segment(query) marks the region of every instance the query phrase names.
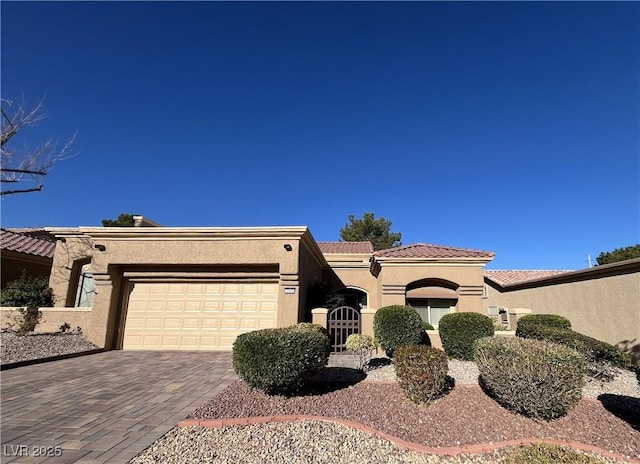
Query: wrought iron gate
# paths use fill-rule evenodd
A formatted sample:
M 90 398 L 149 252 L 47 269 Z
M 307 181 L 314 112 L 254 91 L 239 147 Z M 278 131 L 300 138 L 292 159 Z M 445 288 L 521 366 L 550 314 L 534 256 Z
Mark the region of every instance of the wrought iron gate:
M 329 333 L 332 343 L 332 353 L 340 353 L 346 351 L 346 340 L 349 335 L 356 333 L 360 333 L 360 313 L 354 308 L 347 306 L 341 306 L 330 311 L 328 315 L 328 327 Z

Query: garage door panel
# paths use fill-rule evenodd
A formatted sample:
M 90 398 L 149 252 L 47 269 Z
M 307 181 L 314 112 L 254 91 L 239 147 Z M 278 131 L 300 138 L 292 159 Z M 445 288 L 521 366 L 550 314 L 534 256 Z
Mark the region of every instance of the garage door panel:
M 231 349 L 237 335 L 252 330 L 275 327 L 276 317 L 278 287 L 277 283 L 250 283 L 162 283 L 144 282 L 135 284 L 129 298 L 123 343 L 124 349 L 180 349 L 184 350 Z
M 258 321 L 258 328 L 260 329 L 271 328 L 275 327 L 275 318 L 271 319 L 260 318 Z

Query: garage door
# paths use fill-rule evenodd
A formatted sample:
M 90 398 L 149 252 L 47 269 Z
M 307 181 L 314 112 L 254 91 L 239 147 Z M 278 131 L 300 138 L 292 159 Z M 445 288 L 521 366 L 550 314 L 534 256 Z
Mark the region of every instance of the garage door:
M 275 327 L 276 323 L 277 293 L 278 283 L 156 283 L 142 282 L 134 284 L 129 298 L 123 342 L 123 349 L 204 350 L 230 350 L 237 336 L 242 333 L 258 329 Z

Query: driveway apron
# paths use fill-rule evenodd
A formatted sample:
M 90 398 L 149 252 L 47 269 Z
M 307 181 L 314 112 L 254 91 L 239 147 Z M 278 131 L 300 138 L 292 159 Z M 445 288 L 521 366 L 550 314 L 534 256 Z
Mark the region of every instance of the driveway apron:
M 125 463 L 175 426 L 181 419 L 214 396 L 237 378 L 232 367 L 230 352 L 136 351 L 111 351 L 81 357 L 34 365 L 3 371 L 0 378 L 2 463 L 104 463 Z

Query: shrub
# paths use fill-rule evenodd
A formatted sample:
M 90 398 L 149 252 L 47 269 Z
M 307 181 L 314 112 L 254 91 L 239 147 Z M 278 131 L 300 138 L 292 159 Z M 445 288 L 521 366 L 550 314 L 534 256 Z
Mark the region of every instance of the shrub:
M 422 325 L 423 330 L 435 330 L 435 328 L 428 322 L 424 321 L 423 320 Z
M 394 359 L 395 369 L 399 384 L 407 397 L 412 401 L 418 403 L 426 403 L 441 395 L 447 387 L 448 360 L 446 355 L 442 350 L 422 345 L 406 345 L 401 347 L 396 351 Z
M 439 322 L 439 331 L 443 347 L 449 357 L 462 360 L 472 360 L 474 353 L 474 342 L 481 338 L 494 335 L 494 330 L 493 323 L 490 317 L 482 314 L 470 312 L 462 312 L 448 314 L 442 317 Z
M 537 444 L 523 445 L 509 451 L 502 462 L 504 464 L 597 464 L 603 462 L 594 457 L 572 449 L 555 445 L 551 445 L 543 443 Z
M 554 328 L 570 330 L 571 328 L 571 324 L 569 320 L 561 316 L 552 314 L 536 314 L 534 315 L 527 315 L 518 320 L 516 331 L 516 336 L 521 336 L 520 333 L 525 333 L 532 326 L 541 325 Z
M 352 334 L 347 337 L 346 344 L 346 348 L 355 354 L 358 362 L 358 369 L 364 371 L 365 366 L 371 358 L 373 351 L 377 350 L 377 343 L 371 336 L 363 334 Z
M 525 329 L 520 331 L 519 337 L 541 340 L 546 340 L 567 346 L 574 349 L 583 354 L 585 358 L 590 365 L 590 370 L 592 373 L 600 371 L 603 368 L 602 363 L 609 363 L 619 367 L 628 367 L 630 364 L 630 356 L 624 353 L 614 346 L 593 338 L 571 330 L 550 327 L 538 324 L 530 324 L 525 326 Z
M 48 279 L 41 277 L 36 277 L 28 276 L 23 272 L 20 278 L 7 284 L 4 289 L 0 292 L 0 306 L 9 307 L 46 307 L 53 306 L 54 302 L 53 292 L 49 285 Z
M 40 321 L 42 314 L 38 308 L 45 306 L 53 306 L 54 302 L 53 292 L 49 285 L 48 279 L 41 277 L 36 277 L 28 276 L 23 272 L 20 278 L 7 284 L 5 288 L 0 292 L 0 306 L 18 307 L 19 314 L 15 319 L 13 324 L 9 324 L 10 328 L 18 334 L 23 335 L 29 332 L 32 332 Z
M 422 319 L 416 310 L 409 306 L 395 305 L 381 308 L 375 313 L 374 320 L 374 331 L 375 337 L 388 356 L 392 357 L 394 352 L 401 346 L 406 345 L 416 345 L 420 343 L 422 338 Z
M 323 334 L 328 337 L 328 331 L 324 327 L 319 324 L 312 323 L 306 322 L 302 322 L 294 325 L 287 328 L 291 330 L 296 330 L 310 332 L 314 332 Z
M 494 337 L 481 339 L 476 342 L 475 361 L 479 367 L 481 384 L 485 390 L 507 409 L 533 418 L 550 419 L 562 416 L 580 401 L 585 380 L 586 367 L 584 357 L 570 348 L 549 342 L 518 338 Z
M 319 331 L 307 326 L 299 327 L 294 326 L 284 328 L 259 330 L 239 335 L 233 345 L 233 367 L 236 372 L 250 387 L 259 389 L 271 394 L 281 393 L 288 394 L 298 391 L 327 364 L 331 348 L 329 338 Z

